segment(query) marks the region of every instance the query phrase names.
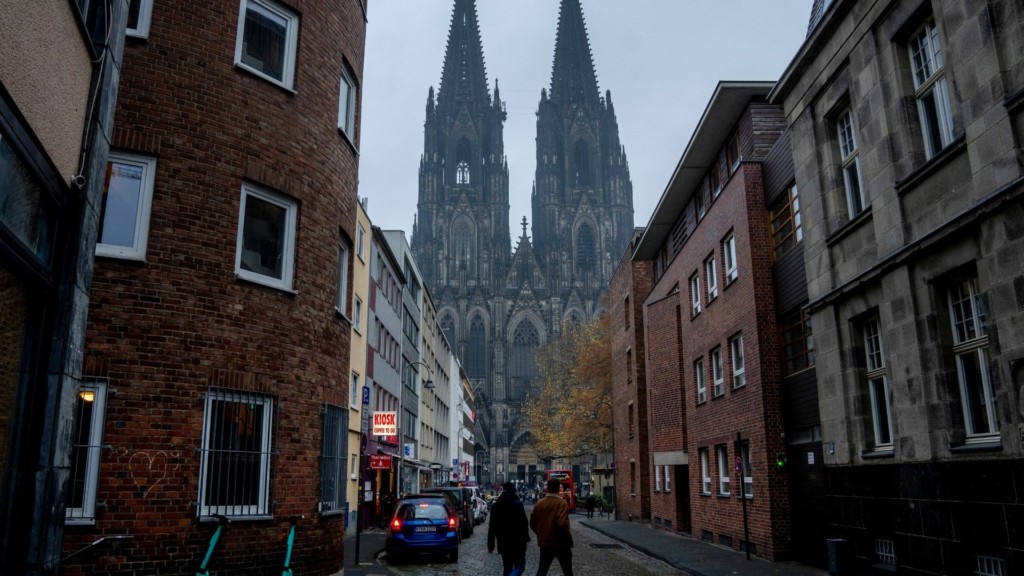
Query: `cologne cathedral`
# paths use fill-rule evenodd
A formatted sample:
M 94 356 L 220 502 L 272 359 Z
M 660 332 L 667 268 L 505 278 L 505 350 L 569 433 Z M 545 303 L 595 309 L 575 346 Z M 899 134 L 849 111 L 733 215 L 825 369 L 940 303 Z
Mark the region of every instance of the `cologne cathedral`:
M 434 299 L 440 324 L 476 391 L 480 433 L 475 438 L 478 461 L 488 467 L 480 482 L 537 481 L 536 472 L 545 468 L 543 451 L 535 447 L 522 410 L 523 403 L 540 385 L 534 352 L 569 323 L 588 322 L 604 313 L 601 298 L 634 230 L 632 187 L 625 151 L 621 145 L 610 91 L 600 94 L 580 0 L 561 0 L 550 87 L 541 89 L 536 119 L 536 166 L 532 193 L 532 238 L 524 214 L 514 248 L 510 234 L 509 170 L 528 167 L 510 167 L 504 154 L 503 130 L 506 114 L 497 79 L 490 93 L 474 0 L 455 0 L 440 86 L 428 92 L 424 130 L 424 148 L 419 171 L 419 197 L 411 244 L 418 266 Z

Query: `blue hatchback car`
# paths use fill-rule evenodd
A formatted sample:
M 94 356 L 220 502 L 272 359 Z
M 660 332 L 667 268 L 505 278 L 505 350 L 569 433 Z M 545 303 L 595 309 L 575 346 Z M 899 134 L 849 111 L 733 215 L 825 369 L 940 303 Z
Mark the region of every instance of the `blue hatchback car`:
M 445 499 L 434 497 L 410 497 L 397 502 L 394 514 L 388 526 L 385 545 L 388 563 L 396 564 L 415 554 L 444 554 L 453 562 L 458 561 L 459 546 L 459 538 L 458 534 L 459 522 L 455 512 L 450 508 Z

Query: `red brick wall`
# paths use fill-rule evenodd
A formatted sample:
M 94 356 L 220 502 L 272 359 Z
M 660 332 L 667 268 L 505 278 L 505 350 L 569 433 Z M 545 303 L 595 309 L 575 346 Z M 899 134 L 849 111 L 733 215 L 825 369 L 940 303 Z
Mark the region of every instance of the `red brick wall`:
M 109 378 L 103 459 L 97 500 L 103 503 L 94 526 L 69 526 L 65 532 L 65 555 L 104 535 L 131 534 L 129 547 L 98 547 L 65 563 L 67 573 L 141 570 L 153 573 L 183 573 L 198 567 L 214 527 L 196 521 L 205 393 L 212 387 L 263 393 L 274 398 L 273 446 L 270 493 L 273 518 L 234 523 L 222 540 L 210 568 L 222 572 L 265 571 L 282 561 L 288 516 L 301 514 L 294 567 L 298 573 L 332 573 L 341 568 L 343 517 L 318 515 L 323 403 L 347 403 L 350 325 L 335 312 L 338 231 L 352 238 L 356 213 L 357 155 L 337 127 L 339 81 L 343 59 L 360 83 L 366 23 L 360 2 L 285 1 L 300 17 L 294 93 L 233 66 L 239 0 L 218 0 L 202 3 L 155 2 L 149 39 L 127 41 L 112 148 L 158 158 L 146 263 L 99 258 L 95 267 L 84 374 Z M 294 198 L 298 207 L 293 293 L 238 280 L 234 272 L 240 195 L 243 180 Z
M 682 365 L 689 463 L 693 534 L 699 536 L 709 530 L 718 542 L 720 534 L 731 538 L 737 549 L 743 537 L 741 500 L 742 480 L 730 469 L 731 497 L 718 497 L 714 447 L 719 444 L 727 444 L 730 463 L 734 463 L 736 454 L 733 443 L 738 432 L 750 443 L 755 495 L 748 503 L 751 539 L 761 557 L 778 558 L 788 554 L 788 498 L 783 474 L 775 469 L 775 453 L 782 449 L 782 425 L 778 394 L 779 362 L 772 291 L 770 250 L 759 163 L 745 162 L 727 184 L 654 290 L 661 293 L 678 282 L 682 311 Z M 702 312 L 692 319 L 690 312 L 689 277 L 696 271 L 701 270 L 703 292 L 706 288 L 703 269 L 705 259 L 713 252 L 718 263 L 719 297 L 709 304 L 702 295 Z M 665 327 L 648 326 L 650 372 L 662 375 L 673 370 L 669 350 L 664 350 L 664 360 L 657 360 L 650 341 L 671 342 L 671 321 L 664 320 Z M 743 335 L 747 385 L 733 391 L 729 339 L 738 333 Z M 735 236 L 739 278 L 726 287 L 721 243 L 731 231 Z M 723 355 L 725 394 L 713 399 L 710 351 L 720 345 Z M 704 357 L 709 400 L 698 406 L 693 373 L 694 360 Z M 708 448 L 711 460 L 712 496 L 700 496 L 701 475 L 698 449 Z M 657 305 L 648 307 L 648 323 L 669 315 L 652 313 Z M 652 431 L 652 450 L 663 449 L 653 439 L 658 435 Z M 652 406 L 659 404 L 652 385 Z M 658 515 L 658 504 L 655 498 L 652 514 Z
M 650 262 L 632 262 L 629 258 L 633 250 L 627 250 L 613 276 L 607 295 L 612 343 L 613 374 L 614 434 L 615 441 L 617 517 L 622 520 L 645 521 L 650 519 L 650 473 L 648 443 L 648 416 L 645 356 L 645 342 L 643 336 L 643 302 L 650 290 L 652 279 L 652 267 Z M 637 494 L 630 494 L 629 464 L 632 460 L 637 463 Z M 632 435 L 628 429 L 628 407 L 631 402 L 634 407 L 634 426 Z M 632 373 L 626 361 L 627 351 L 632 351 Z M 629 309 L 626 313 L 627 297 Z

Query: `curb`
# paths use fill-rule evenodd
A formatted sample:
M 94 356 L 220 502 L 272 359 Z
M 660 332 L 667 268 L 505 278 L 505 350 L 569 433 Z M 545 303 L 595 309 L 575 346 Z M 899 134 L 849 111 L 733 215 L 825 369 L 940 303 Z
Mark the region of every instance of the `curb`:
M 627 545 L 632 548 L 646 555 L 663 562 L 675 568 L 684 572 L 690 576 L 708 576 L 691 568 L 678 566 L 662 555 L 652 550 L 608 532 L 594 525 L 580 521 L 580 525 L 596 531 L 608 537 Z

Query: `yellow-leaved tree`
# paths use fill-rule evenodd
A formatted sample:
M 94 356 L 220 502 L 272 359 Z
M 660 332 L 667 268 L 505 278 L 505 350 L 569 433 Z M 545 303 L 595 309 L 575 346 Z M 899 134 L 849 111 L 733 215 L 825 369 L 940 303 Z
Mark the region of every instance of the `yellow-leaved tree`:
M 537 451 L 542 458 L 567 458 L 610 451 L 612 439 L 611 414 L 611 348 L 608 317 L 604 316 L 585 324 L 564 323 L 560 334 L 552 338 L 538 350 L 536 355 L 540 384 L 533 394 L 527 400 L 524 408 L 528 425 L 533 434 Z

